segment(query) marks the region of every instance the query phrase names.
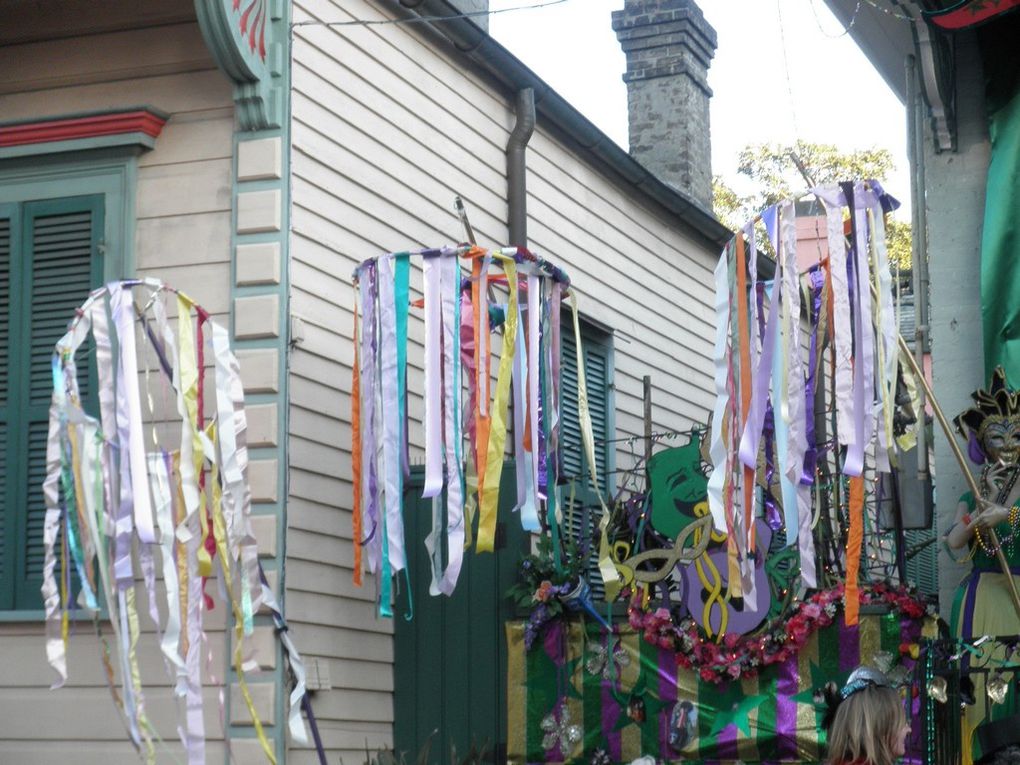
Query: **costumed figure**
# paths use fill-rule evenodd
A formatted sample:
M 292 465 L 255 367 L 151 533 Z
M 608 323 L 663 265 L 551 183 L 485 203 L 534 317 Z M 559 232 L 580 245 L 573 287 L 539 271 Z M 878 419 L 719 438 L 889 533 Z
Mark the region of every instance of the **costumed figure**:
M 973 570 L 960 584 L 954 602 L 951 621 L 956 635 L 966 640 L 983 636 L 1011 636 L 1020 632 L 1020 620 L 1010 598 L 1010 589 L 998 557 L 998 547 L 1002 549 L 1016 585 L 1020 585 L 1020 466 L 1020 392 L 1009 390 L 1003 368 L 997 367 L 988 390 L 977 390 L 972 395 L 976 405 L 955 418 L 955 425 L 968 440 L 971 460 L 984 465 L 981 484 L 981 496 L 976 499 L 971 491 L 961 496 L 955 523 L 944 539 L 959 563 L 972 558 Z M 985 680 L 982 672 L 972 675 L 976 703 L 966 707 L 964 723 L 964 765 L 981 756 L 979 743 L 972 734 L 985 717 Z M 1017 712 L 1015 694 L 1010 691 L 1003 703 L 991 705 L 990 719 L 998 719 Z M 1005 659 L 1005 647 L 985 644 L 983 660 L 995 661 Z M 966 671 L 971 660 L 970 654 L 965 651 L 961 660 Z M 961 558 L 960 552 L 968 548 L 968 552 Z M 974 749 L 967 745 L 974 738 Z
M 837 691 L 832 683 L 825 690 L 828 709 L 822 725 L 827 729 L 828 757 L 829 765 L 891 765 L 905 755 L 906 741 L 911 729 L 900 694 L 883 673 L 870 667 L 862 666 L 854 670 L 843 687 Z

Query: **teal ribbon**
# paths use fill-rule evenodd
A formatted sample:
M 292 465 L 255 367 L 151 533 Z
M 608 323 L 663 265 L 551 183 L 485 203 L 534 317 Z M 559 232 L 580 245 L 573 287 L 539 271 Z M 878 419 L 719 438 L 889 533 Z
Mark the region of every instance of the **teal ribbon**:
M 394 301 L 397 355 L 397 389 L 399 432 L 399 454 L 404 455 L 406 448 L 406 382 L 407 360 L 407 332 L 408 318 L 410 257 L 408 252 L 394 254 Z M 407 594 L 408 610 L 404 618 L 408 620 L 413 619 L 413 604 L 409 569 L 409 565 L 405 565 L 405 578 L 407 586 Z M 403 470 L 398 477 L 399 496 L 403 497 Z M 384 587 L 389 588 L 389 580 Z

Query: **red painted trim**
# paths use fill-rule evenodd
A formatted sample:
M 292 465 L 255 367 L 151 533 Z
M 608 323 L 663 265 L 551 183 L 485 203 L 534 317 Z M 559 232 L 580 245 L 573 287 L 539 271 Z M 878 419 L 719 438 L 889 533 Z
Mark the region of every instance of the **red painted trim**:
M 1016 9 L 1020 4 L 1020 0 L 971 0 L 963 4 L 958 4 L 950 8 L 937 12 L 925 14 L 929 21 L 935 25 L 950 31 L 957 31 L 978 25 L 987 21 L 994 17 Z
M 140 132 L 153 138 L 157 138 L 166 122 L 165 118 L 145 110 L 109 113 L 68 119 L 52 119 L 14 125 L 0 126 L 0 147 L 6 147 Z

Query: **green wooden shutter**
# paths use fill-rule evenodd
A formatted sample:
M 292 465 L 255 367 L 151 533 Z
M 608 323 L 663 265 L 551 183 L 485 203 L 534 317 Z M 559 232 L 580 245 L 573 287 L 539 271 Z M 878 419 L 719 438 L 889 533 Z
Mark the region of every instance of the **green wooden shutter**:
M 560 445 L 563 477 L 567 482 L 563 494 L 565 532 L 583 549 L 589 549 L 589 579 L 596 599 L 601 599 L 603 591 L 597 564 L 597 550 L 595 537 L 601 517 L 598 495 L 591 487 L 587 457 L 584 452 L 577 406 L 578 375 L 576 346 L 571 322 L 565 322 L 561 343 L 561 415 Z M 581 336 L 588 400 L 595 446 L 595 459 L 600 493 L 606 498 L 611 484 L 609 473 L 611 446 L 608 442 L 610 438 L 611 406 L 611 336 L 582 324 Z
M 12 535 L 8 533 L 10 509 L 12 504 L 9 494 L 12 483 L 8 478 L 9 468 L 7 455 L 8 447 L 9 375 L 11 322 L 10 318 L 11 308 L 10 282 L 11 272 L 11 222 L 10 213 L 0 206 L 0 609 L 10 609 L 13 603 L 10 570 L 12 553 L 9 549 Z
M 53 347 L 66 330 L 75 310 L 103 277 L 99 244 L 104 226 L 101 195 L 24 203 L 20 207 L 20 234 L 9 248 L 7 295 L 9 310 L 6 375 L 7 393 L 6 450 L 6 498 L 4 513 L 5 550 L 0 605 L 20 610 L 40 608 L 43 559 L 43 525 L 46 511 L 41 484 L 45 478 L 49 404 L 52 390 L 51 359 Z M 93 386 L 89 363 L 79 363 L 79 380 L 83 397 L 89 397 Z

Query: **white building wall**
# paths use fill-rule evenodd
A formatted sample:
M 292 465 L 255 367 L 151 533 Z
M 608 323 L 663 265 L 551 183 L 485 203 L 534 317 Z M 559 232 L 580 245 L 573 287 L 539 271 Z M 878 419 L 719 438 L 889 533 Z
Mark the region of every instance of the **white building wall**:
M 347 762 L 361 761 L 365 749 L 392 743 L 394 677 L 392 623 L 375 617 L 376 582 L 369 575 L 361 590 L 352 585 L 350 381 L 353 358 L 353 270 L 360 261 L 381 253 L 461 242 L 465 234 L 452 208 L 455 195 L 462 196 L 480 245 L 503 245 L 507 236 L 505 146 L 514 122 L 513 97 L 471 70 L 462 57 L 408 25 L 343 25 L 301 24 L 386 18 L 371 0 L 299 0 L 294 7 L 291 287 L 293 313 L 299 318 L 303 336 L 290 358 L 290 477 L 286 571 L 288 617 L 307 657 L 328 664 L 333 690 L 315 693 L 315 710 L 327 748 Z M 712 269 L 718 252 L 687 237 L 683 224 L 622 191 L 618 183 L 539 124 L 527 150 L 530 247 L 569 271 L 583 312 L 615 330 L 617 437 L 642 434 L 642 375 L 652 375 L 655 429 L 682 429 L 706 419 L 711 403 Z M 412 310 L 408 352 L 412 459 L 421 456 L 422 323 Z M 421 273 L 412 267 L 412 300 L 420 296 Z M 312 762 L 312 753 L 291 751 L 293 762 Z M 630 451 L 621 447 L 619 464 L 629 467 Z

